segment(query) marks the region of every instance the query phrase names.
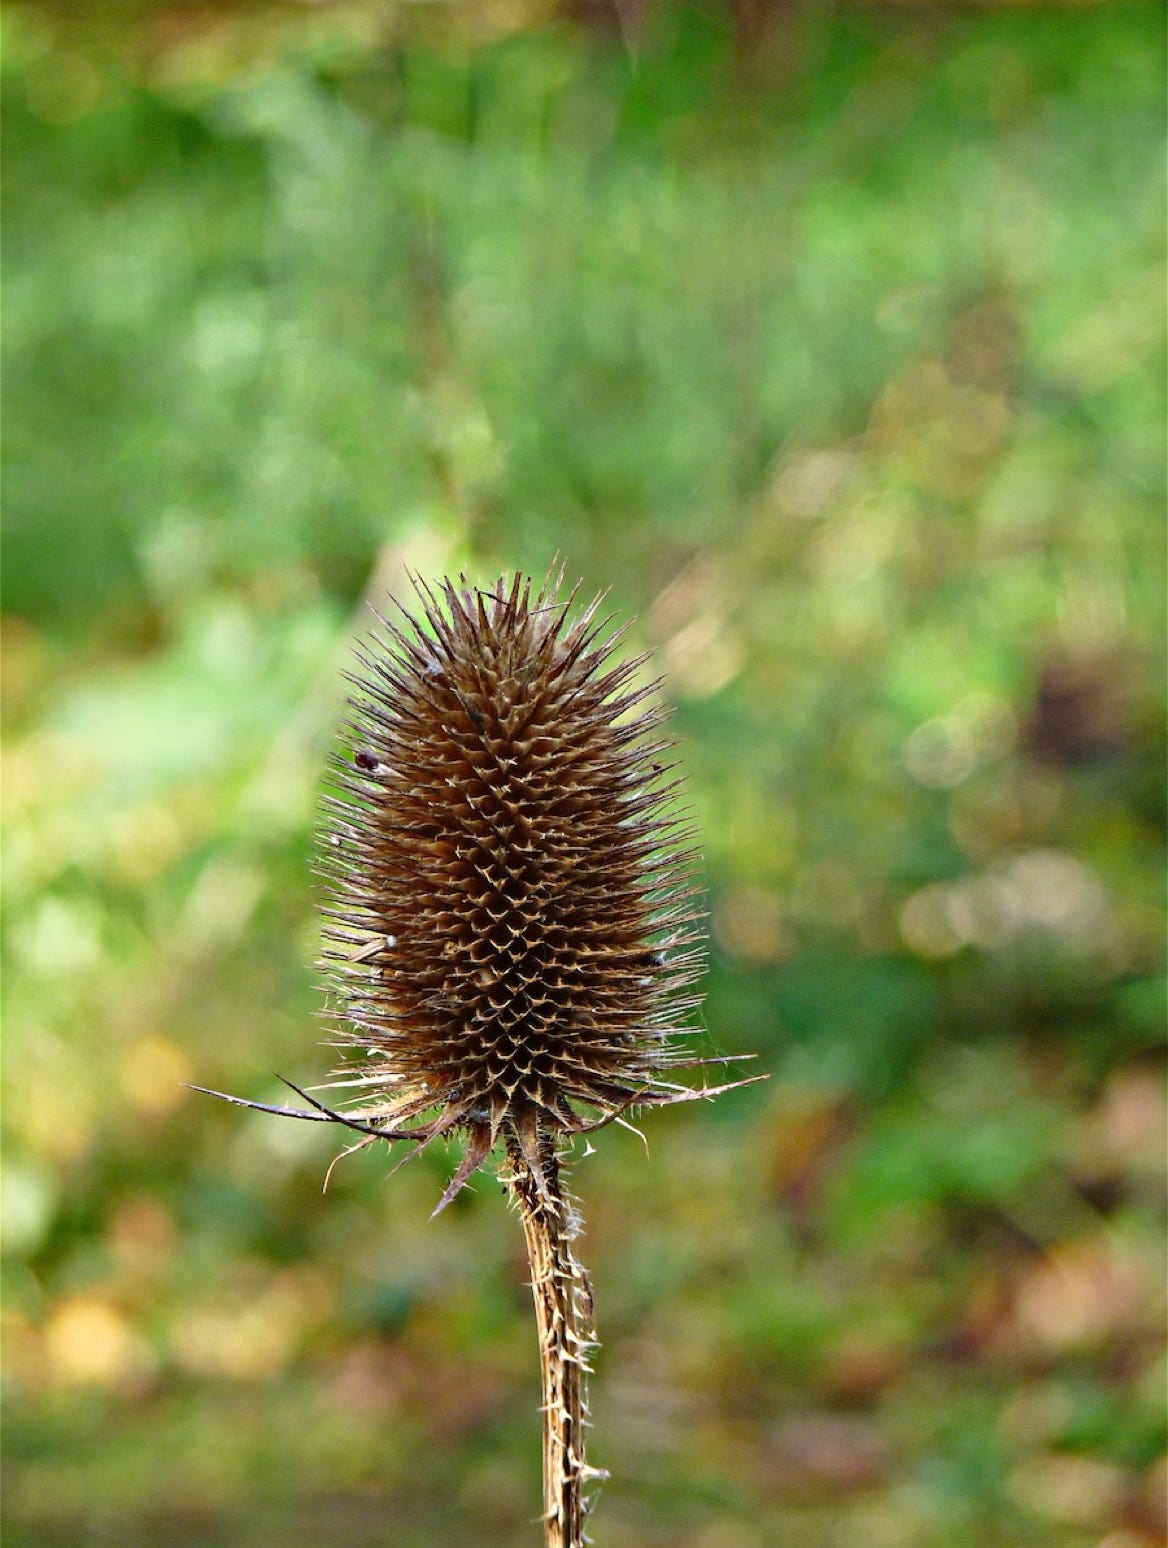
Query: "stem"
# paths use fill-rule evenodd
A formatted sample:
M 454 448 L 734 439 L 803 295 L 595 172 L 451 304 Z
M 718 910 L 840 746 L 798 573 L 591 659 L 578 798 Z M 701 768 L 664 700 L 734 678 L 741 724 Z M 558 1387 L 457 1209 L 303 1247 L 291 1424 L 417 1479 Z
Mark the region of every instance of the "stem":
M 540 1349 L 543 1428 L 543 1476 L 544 1520 L 547 1548 L 582 1548 L 588 1504 L 581 1491 L 584 1481 L 608 1475 L 586 1466 L 585 1446 L 587 1354 L 593 1346 L 589 1279 L 572 1251 L 572 1241 L 579 1231 L 579 1218 L 562 1186 L 560 1170 L 550 1139 L 540 1145 L 539 1173 L 516 1146 L 509 1146 L 510 1176 L 507 1183 L 519 1209 L 525 1236 Z

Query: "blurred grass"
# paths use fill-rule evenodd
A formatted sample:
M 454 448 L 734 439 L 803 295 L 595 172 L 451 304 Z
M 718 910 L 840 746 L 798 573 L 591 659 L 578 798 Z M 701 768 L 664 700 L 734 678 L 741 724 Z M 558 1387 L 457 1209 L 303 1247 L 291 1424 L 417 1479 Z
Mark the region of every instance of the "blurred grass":
M 1149 7 L 901 14 L 839 7 L 779 15 L 745 52 L 717 8 L 650 10 L 635 54 L 553 12 L 360 6 L 3 12 L 5 165 L 4 944 L 5 1541 L 14 1545 L 525 1544 L 538 1495 L 536 1373 L 516 1229 L 490 1185 L 427 1224 L 451 1158 L 431 1156 L 386 1183 L 383 1159 L 353 1157 L 320 1198 L 329 1136 L 196 1102 L 184 1078 L 269 1098 L 273 1069 L 309 1081 L 328 1066 L 317 1039 L 310 825 L 361 601 L 400 584 L 405 566 L 546 569 L 554 552 L 639 620 L 666 673 L 707 852 L 713 943 L 704 1043 L 762 1056 L 770 1085 L 650 1124 L 651 1156 L 615 1132 L 579 1170 L 604 1348 L 594 1388 L 595 1459 L 614 1468 L 594 1528 L 607 1548 L 973 1544 L 1147 1548 L 1163 1531 L 1163 17 Z

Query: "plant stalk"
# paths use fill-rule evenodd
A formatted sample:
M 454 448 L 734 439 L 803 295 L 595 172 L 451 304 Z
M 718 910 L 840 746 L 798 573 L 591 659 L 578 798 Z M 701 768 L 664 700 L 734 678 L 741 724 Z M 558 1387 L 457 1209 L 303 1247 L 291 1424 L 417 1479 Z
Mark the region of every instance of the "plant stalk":
M 519 1210 L 525 1236 L 540 1349 L 543 1432 L 543 1518 L 547 1548 L 583 1548 L 588 1502 L 582 1491 L 586 1481 L 608 1475 L 586 1464 L 585 1447 L 587 1355 L 593 1346 L 591 1294 L 587 1275 L 576 1258 L 571 1243 L 579 1231 L 579 1219 L 565 1191 L 551 1139 L 541 1145 L 539 1174 L 516 1146 L 509 1146 L 510 1174 L 507 1182 Z

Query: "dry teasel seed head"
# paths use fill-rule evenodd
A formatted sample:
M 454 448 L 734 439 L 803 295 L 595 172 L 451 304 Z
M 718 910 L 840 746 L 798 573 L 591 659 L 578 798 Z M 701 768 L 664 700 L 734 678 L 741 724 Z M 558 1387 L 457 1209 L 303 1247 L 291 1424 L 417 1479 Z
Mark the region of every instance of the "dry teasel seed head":
M 612 664 L 612 650 L 623 632 L 598 619 L 599 597 L 573 621 L 553 582 L 537 593 L 519 575 L 480 591 L 446 581 L 437 594 L 417 582 L 424 619 L 389 623 L 362 654 L 348 726 L 353 750 L 337 771 L 337 792 L 329 799 L 323 868 L 332 888 L 326 962 L 354 1044 L 371 1055 L 372 1066 L 360 1078 L 375 1099 L 360 1112 L 362 1121 L 410 1131 L 421 1143 L 455 1130 L 468 1135 L 467 1153 L 443 1202 L 452 1197 L 500 1139 L 540 1176 L 542 1142 L 595 1127 L 627 1110 L 688 1097 L 667 1075 L 678 1059 L 667 1037 L 698 1003 L 691 991 L 701 962 L 690 828 L 667 810 L 675 791 L 651 686 L 632 686 L 645 657 Z
M 583 1542 L 584 1425 L 583 1374 L 591 1341 L 591 1292 L 571 1246 L 580 1224 L 559 1175 L 563 1143 L 640 1109 L 708 1096 L 746 1082 L 696 1089 L 673 1078 L 679 1066 L 705 1064 L 670 1042 L 700 1001 L 692 990 L 703 959 L 692 827 L 674 808 L 677 789 L 653 684 L 636 681 L 647 658 L 614 659 L 624 631 L 600 616 L 601 596 L 572 616 L 576 590 L 561 600 L 562 571 L 537 589 L 519 574 L 483 589 L 445 579 L 436 589 L 414 579 L 421 614 L 387 618 L 359 653 L 342 752 L 336 757 L 320 851 L 328 888 L 325 965 L 344 1025 L 338 1039 L 366 1056 L 346 1063 L 332 1084 L 356 1090 L 357 1104 L 340 1113 L 300 1091 L 310 1109 L 272 1108 L 291 1116 L 341 1123 L 359 1135 L 350 1151 L 383 1139 L 423 1147 L 443 1135 L 465 1136 L 465 1153 L 437 1207 L 444 1208 L 497 1147 L 504 1155 L 502 1175 L 523 1220 L 530 1258 L 543 1368 L 545 1526 L 549 1545 Z

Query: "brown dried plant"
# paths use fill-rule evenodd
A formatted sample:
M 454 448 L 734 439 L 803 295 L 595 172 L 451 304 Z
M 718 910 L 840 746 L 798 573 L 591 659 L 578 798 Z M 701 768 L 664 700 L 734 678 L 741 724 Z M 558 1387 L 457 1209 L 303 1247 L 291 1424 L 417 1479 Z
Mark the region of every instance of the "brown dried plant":
M 711 1096 L 743 1081 L 695 1089 L 671 1077 L 679 1067 L 704 1064 L 670 1042 L 700 1001 L 692 990 L 703 961 L 692 825 L 674 810 L 677 791 L 654 684 L 636 681 L 648 657 L 613 661 L 623 629 L 600 617 L 601 596 L 572 618 L 576 590 L 560 600 L 562 574 L 552 573 L 537 591 L 519 574 L 483 589 L 445 579 L 436 589 L 414 579 L 422 615 L 387 619 L 361 651 L 322 834 L 322 869 L 329 887 L 325 967 L 345 1026 L 338 1039 L 364 1058 L 346 1062 L 331 1084 L 357 1090 L 357 1104 L 340 1113 L 296 1088 L 309 1110 L 242 1103 L 299 1118 L 342 1124 L 359 1136 L 344 1154 L 382 1140 L 408 1142 L 413 1155 L 441 1136 L 462 1136 L 466 1151 L 435 1211 L 443 1209 L 493 1153 L 502 1151 L 501 1177 L 523 1221 L 540 1342 L 544 1428 L 544 1521 L 548 1548 L 576 1548 L 584 1542 L 585 1485 L 601 1475 L 585 1461 L 587 1357 L 594 1344 L 591 1287 L 572 1247 L 581 1224 L 562 1177 L 563 1151 L 572 1138 L 626 1119 L 630 1110 Z

